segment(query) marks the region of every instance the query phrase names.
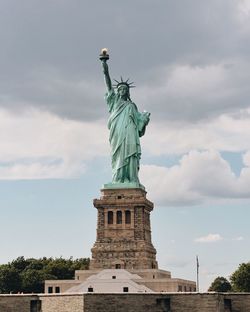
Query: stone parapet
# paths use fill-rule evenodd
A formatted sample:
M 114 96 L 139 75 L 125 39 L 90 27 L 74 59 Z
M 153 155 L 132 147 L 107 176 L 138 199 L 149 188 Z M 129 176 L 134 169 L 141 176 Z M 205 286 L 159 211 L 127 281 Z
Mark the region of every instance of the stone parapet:
M 146 206 L 149 211 L 153 210 L 154 205 L 151 201 L 146 198 L 146 191 L 143 190 L 139 188 L 134 189 L 128 188 L 130 189 L 102 189 L 101 191 L 101 195 L 100 199 L 95 199 L 94 198 L 93 203 L 96 208 L 101 207 L 122 205 L 126 205 L 131 204 L 131 200 L 133 204 L 134 205 L 140 205 L 142 204 Z
M 143 312 L 147 311 L 154 312 L 166 312 L 170 311 L 179 312 L 230 312 L 228 311 L 246 312 L 250 312 L 250 293 L 171 293 L 167 294 L 161 293 L 148 294 L 150 293 L 132 294 L 100 294 L 90 293 L 88 294 L 66 294 L 46 295 L 42 294 L 34 295 L 0 295 L 0 311 L 3 312 L 104 312 Z M 37 305 L 33 304 L 37 301 Z

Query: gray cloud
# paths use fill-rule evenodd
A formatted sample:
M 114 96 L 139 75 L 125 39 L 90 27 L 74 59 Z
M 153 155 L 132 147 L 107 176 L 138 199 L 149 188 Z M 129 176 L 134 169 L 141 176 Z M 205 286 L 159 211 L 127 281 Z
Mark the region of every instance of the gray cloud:
M 103 2 L 74 0 L 70 1 L 62 0 L 36 2 L 29 0 L 1 1 L 0 35 L 2 39 L 2 47 L 0 51 L 0 106 L 11 109 L 19 110 L 26 106 L 33 106 L 50 111 L 67 118 L 87 120 L 99 119 L 106 113 L 103 101 L 104 86 L 98 56 L 99 51 L 103 46 L 110 48 L 111 58 L 111 75 L 115 78 L 121 74 L 136 81 L 138 88 L 134 93 L 134 99 L 139 101 L 137 106 L 153 111 L 156 119 L 197 120 L 223 112 L 231 111 L 236 107 L 248 107 L 249 90 L 248 56 L 250 44 L 246 39 L 249 35 L 249 20 L 243 18 L 238 8 L 240 1 L 229 0 L 204 2 L 199 0 L 179 1 L 147 1 L 132 0 L 121 2 L 110 0 Z M 186 66 L 202 68 L 222 64 L 229 77 L 220 90 L 212 88 L 209 97 L 199 93 L 193 93 L 186 98 L 169 92 L 168 85 L 171 68 Z M 157 86 L 166 84 L 166 91 L 157 95 Z M 164 76 L 160 71 L 163 67 L 168 69 Z M 151 93 L 156 94 L 155 98 L 150 99 Z M 144 101 L 142 94 L 150 100 Z
M 156 119 L 175 120 L 192 122 L 212 117 L 212 118 L 224 113 L 235 113 L 250 106 L 250 92 L 249 88 L 250 76 L 250 64 L 237 60 L 231 60 L 231 64 L 218 64 L 203 66 L 177 65 L 176 67 L 169 67 L 161 69 L 152 74 L 151 78 L 152 82 L 151 86 L 145 85 L 137 90 L 137 94 L 140 101 L 144 103 L 145 107 L 152 110 Z

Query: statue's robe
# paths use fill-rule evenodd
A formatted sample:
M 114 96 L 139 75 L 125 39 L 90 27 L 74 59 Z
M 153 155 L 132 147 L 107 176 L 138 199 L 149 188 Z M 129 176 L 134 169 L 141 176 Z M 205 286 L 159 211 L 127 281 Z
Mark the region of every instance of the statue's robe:
M 145 117 L 144 120 L 142 114 L 138 112 L 136 105 L 131 101 L 129 99 L 125 101 L 120 98 L 118 94 L 112 89 L 105 95 L 105 98 L 109 109 L 110 115 L 108 123 L 108 127 L 110 131 L 109 141 L 111 146 L 112 166 L 112 172 L 113 174 L 112 183 L 128 183 L 132 182 L 139 183 L 138 175 L 139 167 L 139 163 L 141 155 L 141 150 L 139 137 L 144 135 L 146 126 Z

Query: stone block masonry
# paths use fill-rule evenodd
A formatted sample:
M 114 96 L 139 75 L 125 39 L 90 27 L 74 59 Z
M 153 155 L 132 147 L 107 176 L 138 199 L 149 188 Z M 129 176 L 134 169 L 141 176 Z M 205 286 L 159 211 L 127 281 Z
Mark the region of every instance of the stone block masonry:
M 40 306 L 40 303 L 38 295 L 0 295 L 0 312 L 39 312 L 35 308 Z
M 42 307 L 41 311 L 36 311 L 39 312 L 84 312 L 84 296 L 82 295 L 44 295 L 40 297 L 42 302 Z
M 99 312 L 103 311 L 108 312 L 143 312 L 147 311 L 154 312 L 250 312 L 250 294 L 238 294 L 234 295 L 230 294 L 206 293 L 202 294 L 178 294 L 127 294 L 117 295 L 107 294 L 85 295 L 84 303 L 85 307 L 84 312 Z
M 169 312 L 250 312 L 250 293 L 181 293 L 129 294 L 98 294 L 92 293 L 90 294 L 59 294 L 47 295 L 43 294 L 35 295 L 0 295 L 0 312 L 105 312 Z
M 98 214 L 97 229 L 97 236 L 96 241 L 92 249 L 92 257 L 90 265 L 90 269 L 112 269 L 116 268 L 131 269 L 153 269 L 158 268 L 156 257 L 156 252 L 151 240 L 150 212 L 153 210 L 153 203 L 146 198 L 146 191 L 139 189 L 103 189 L 101 192 L 101 199 L 94 199 L 94 205 L 97 209 Z

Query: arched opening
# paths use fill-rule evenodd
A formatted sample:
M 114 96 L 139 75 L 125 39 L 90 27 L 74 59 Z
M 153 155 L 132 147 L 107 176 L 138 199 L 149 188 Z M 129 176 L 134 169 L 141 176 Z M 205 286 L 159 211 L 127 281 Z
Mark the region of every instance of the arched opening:
M 122 224 L 122 211 L 117 211 L 117 224 Z
M 130 210 L 126 210 L 125 213 L 125 222 L 126 224 L 130 224 L 131 222 L 131 214 Z
M 108 224 L 113 224 L 113 211 L 108 211 Z

